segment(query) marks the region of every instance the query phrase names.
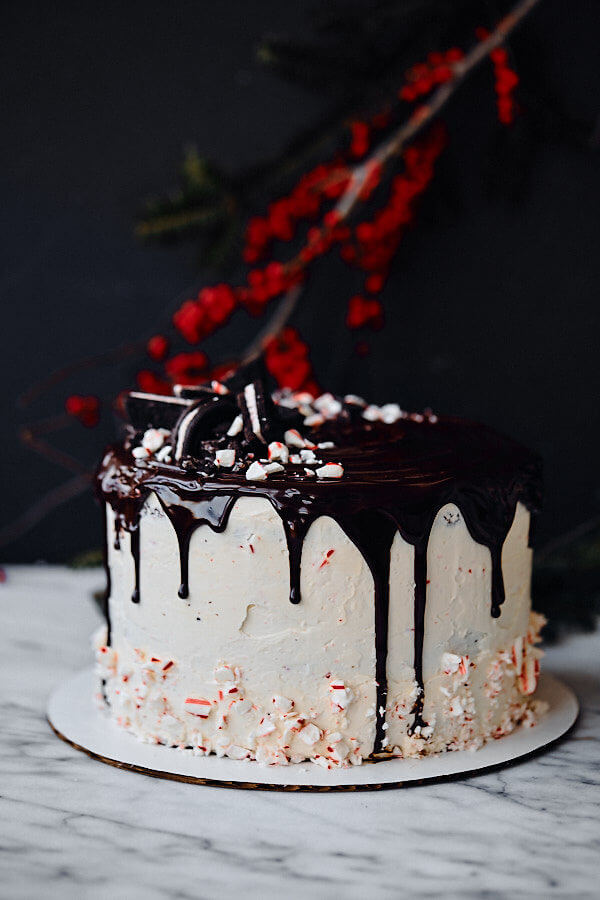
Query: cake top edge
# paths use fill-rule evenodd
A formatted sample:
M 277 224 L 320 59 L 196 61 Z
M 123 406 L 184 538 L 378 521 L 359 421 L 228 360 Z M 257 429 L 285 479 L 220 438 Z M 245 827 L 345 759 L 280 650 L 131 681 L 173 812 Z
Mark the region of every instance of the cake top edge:
M 124 443 L 110 452 L 119 457 L 119 465 L 132 464 L 137 470 L 162 469 L 178 476 L 230 483 L 260 482 L 329 484 L 350 481 L 358 483 L 400 480 L 407 484 L 432 485 L 467 476 L 470 480 L 480 472 L 488 476 L 493 472 L 502 478 L 512 478 L 517 471 L 540 469 L 537 455 L 480 423 L 434 414 L 430 409 L 418 414 L 406 412 L 396 403 L 375 405 L 354 394 L 339 396 L 326 392 L 317 397 L 305 391 L 282 389 L 271 392 L 265 386 L 266 378 L 258 365 L 236 371 L 229 379 L 193 386 L 175 385 L 171 396 L 132 391 L 121 396 L 121 411 L 126 422 Z

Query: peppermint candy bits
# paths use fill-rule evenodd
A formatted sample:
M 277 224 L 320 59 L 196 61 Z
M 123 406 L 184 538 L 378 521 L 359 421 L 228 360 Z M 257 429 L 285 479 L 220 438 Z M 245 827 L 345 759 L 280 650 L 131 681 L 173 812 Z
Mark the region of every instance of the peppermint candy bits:
M 184 702 L 184 709 L 186 713 L 189 713 L 201 718 L 206 719 L 210 714 L 212 708 L 212 704 L 210 700 L 199 698 L 187 697 Z
M 321 479 L 338 479 L 342 477 L 344 473 L 343 465 L 336 463 L 328 463 L 317 469 L 316 472 L 317 477 Z
M 215 462 L 218 467 L 223 468 L 232 468 L 235 463 L 236 454 L 234 449 L 222 449 L 215 452 Z

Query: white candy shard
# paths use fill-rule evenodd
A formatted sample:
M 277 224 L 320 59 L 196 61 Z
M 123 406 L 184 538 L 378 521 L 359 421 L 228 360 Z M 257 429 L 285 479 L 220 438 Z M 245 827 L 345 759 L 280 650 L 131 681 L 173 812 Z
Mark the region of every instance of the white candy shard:
M 293 706 L 293 701 L 289 699 L 279 695 L 274 695 L 272 699 L 273 704 L 275 709 L 279 712 L 285 715 L 290 712 Z
M 326 441 L 324 442 L 318 443 L 317 447 L 319 448 L 317 449 L 332 449 L 336 448 L 334 442 L 330 441 Z
M 299 454 L 302 461 L 306 464 L 314 463 L 318 462 L 315 454 L 313 450 L 307 449 L 302 449 Z
M 463 715 L 465 711 L 462 703 L 459 697 L 454 697 L 450 703 L 449 710 L 450 714 L 454 717 L 458 717 Z
M 244 698 L 240 698 L 234 702 L 236 712 L 242 715 L 246 715 L 251 711 L 253 707 L 252 703 L 248 700 Z
M 216 682 L 222 683 L 235 681 L 235 674 L 230 667 L 225 665 L 215 667 L 214 676 Z
M 149 450 L 142 446 L 132 448 L 132 456 L 137 459 L 147 459 L 151 454 Z
M 329 463 L 316 470 L 316 475 L 320 478 L 333 478 L 337 479 L 342 477 L 344 473 L 344 469 L 340 464 L 334 463 Z
M 321 733 L 318 727 L 311 722 L 299 731 L 298 736 L 302 741 L 308 745 L 313 745 L 321 738 Z
M 343 710 L 347 708 L 353 699 L 353 694 L 342 682 L 333 682 L 329 687 L 331 698 L 331 702 L 333 706 Z
M 216 393 L 221 395 L 230 394 L 229 389 L 219 381 L 213 380 L 211 383 L 211 389 Z
M 249 752 L 244 748 L 237 745 L 232 744 L 226 748 L 225 753 L 229 758 L 237 760 L 241 760 L 245 759 L 249 756 Z
M 171 433 L 165 429 L 160 428 L 158 429 L 153 428 L 147 430 L 144 434 L 141 441 L 142 446 L 151 453 L 154 453 L 162 447 L 166 439 Z
M 233 420 L 227 432 L 227 436 L 232 437 L 238 435 L 242 431 L 243 427 L 243 419 L 242 415 L 237 415 Z
M 355 405 L 363 408 L 367 406 L 367 402 L 361 397 L 357 395 L 353 394 L 348 394 L 343 397 L 345 403 L 351 405 Z
M 319 397 L 313 402 L 313 406 L 328 419 L 335 418 L 342 410 L 342 404 L 330 393 L 325 393 Z
M 157 461 L 167 463 L 171 461 L 171 457 L 172 449 L 171 445 L 164 445 L 156 454 Z
M 204 719 L 208 718 L 212 709 L 212 705 L 211 701 L 203 698 L 199 698 L 187 697 L 184 702 L 184 708 L 186 713 L 189 713 Z
M 276 727 L 269 717 L 264 717 L 256 728 L 256 734 L 259 738 L 267 735 L 275 731 Z
M 234 449 L 222 449 L 215 452 L 215 461 L 217 466 L 225 468 L 230 468 L 234 465 L 236 454 Z
M 295 429 L 290 429 L 285 432 L 284 437 L 285 442 L 289 447 L 304 448 L 305 446 L 305 442 L 299 432 Z
M 365 408 L 362 414 L 362 418 L 368 421 L 374 422 L 380 420 L 381 416 L 381 411 L 378 405 L 371 404 Z
M 309 405 L 313 404 L 314 398 L 312 394 L 306 391 L 302 392 L 297 392 L 294 394 L 294 398 L 297 404 Z
M 393 424 L 404 416 L 399 405 L 394 403 L 390 403 L 382 406 L 381 409 L 381 420 L 386 424 Z
M 277 462 L 272 462 L 270 463 L 262 464 L 263 469 L 265 473 L 270 474 L 285 471 L 284 466 Z
M 348 755 L 350 748 L 346 742 L 342 740 L 328 747 L 329 758 L 338 763 L 340 763 L 345 760 Z
M 268 455 L 269 461 L 279 461 L 284 464 L 287 464 L 289 460 L 289 449 L 284 443 L 277 441 L 270 443 L 268 447 Z
M 265 470 L 265 467 L 258 462 L 253 462 L 248 468 L 246 472 L 246 480 L 253 481 L 263 481 L 267 480 L 268 474 Z
M 442 671 L 446 674 L 453 674 L 457 672 L 461 661 L 461 657 L 452 653 L 446 652 L 442 654 L 441 661 L 441 665 Z
M 324 424 L 325 420 L 324 416 L 318 413 L 313 413 L 308 415 L 307 415 L 303 422 L 306 427 L 317 427 Z
M 316 477 L 315 475 L 315 471 L 311 469 L 307 468 L 304 468 L 304 472 L 307 476 L 312 477 Z

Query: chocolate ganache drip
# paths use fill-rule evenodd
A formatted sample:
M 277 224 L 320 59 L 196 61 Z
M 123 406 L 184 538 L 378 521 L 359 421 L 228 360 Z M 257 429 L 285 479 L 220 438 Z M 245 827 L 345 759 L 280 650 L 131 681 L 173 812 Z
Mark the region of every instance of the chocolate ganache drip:
M 121 530 L 129 531 L 136 580 L 132 601 L 143 603 L 143 586 L 140 582 L 139 525 L 142 506 L 153 492 L 177 534 L 181 569 L 179 597 L 189 596 L 188 564 L 191 536 L 202 525 L 222 533 L 237 499 L 244 496 L 265 497 L 281 517 L 288 545 L 291 603 L 301 603 L 301 559 L 304 539 L 312 523 L 322 515 L 333 518 L 362 554 L 372 574 L 374 585 L 377 701 L 376 751 L 385 748 L 386 670 L 388 637 L 390 552 L 397 531 L 414 549 L 414 669 L 419 695 L 414 711 L 413 731 L 423 724 L 423 651 L 429 534 L 438 511 L 449 502 L 458 505 L 472 539 L 489 548 L 492 562 L 490 615 L 498 617 L 505 597 L 500 554 L 520 500 L 534 514 L 540 506 L 541 468 L 538 456 L 481 424 L 447 417 L 404 413 L 394 404 L 374 408 L 353 395 L 342 399 L 326 394 L 316 400 L 308 394 L 280 391 L 270 396 L 261 366 L 254 364 L 221 383 L 184 388 L 176 386 L 172 398 L 136 392 L 124 396 L 127 423 L 124 443 L 107 449 L 97 475 L 97 494 L 115 513 L 115 547 Z

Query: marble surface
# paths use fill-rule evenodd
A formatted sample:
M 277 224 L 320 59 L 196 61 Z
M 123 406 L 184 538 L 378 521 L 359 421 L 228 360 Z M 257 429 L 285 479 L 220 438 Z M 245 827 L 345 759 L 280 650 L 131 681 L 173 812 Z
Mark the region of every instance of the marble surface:
M 45 702 L 53 686 L 90 661 L 88 636 L 100 618 L 89 595 L 103 584 L 101 572 L 41 567 L 8 567 L 6 583 L 0 585 L 2 628 L 0 635 L 0 795 L 0 898 L 145 898 L 286 898 L 499 897 L 598 897 L 600 873 L 600 634 L 573 637 L 548 652 L 544 666 L 574 688 L 583 709 L 576 730 L 548 753 L 498 772 L 458 782 L 374 793 L 313 795 L 238 791 L 157 780 L 97 763 L 54 737 L 45 720 Z

